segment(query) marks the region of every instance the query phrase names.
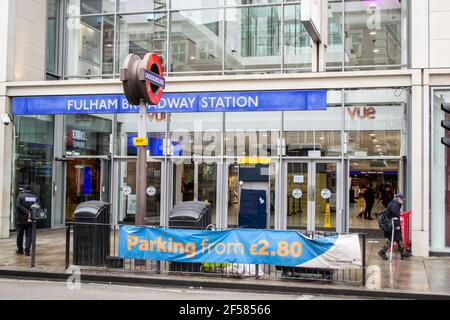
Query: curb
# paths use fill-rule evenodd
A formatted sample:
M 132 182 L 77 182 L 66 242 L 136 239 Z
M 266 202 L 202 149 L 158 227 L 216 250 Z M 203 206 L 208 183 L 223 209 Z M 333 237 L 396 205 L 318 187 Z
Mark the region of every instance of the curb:
M 234 279 L 231 281 L 216 281 L 196 279 L 186 277 L 170 278 L 161 277 L 125 276 L 107 274 L 83 273 L 81 275 L 81 281 L 85 283 L 98 283 L 122 285 L 147 286 L 168 286 L 188 288 L 220 289 L 253 292 L 288 294 L 307 294 L 348 296 L 366 298 L 400 299 L 417 300 L 450 300 L 450 295 L 434 293 L 427 293 L 393 290 L 373 290 L 354 288 L 323 286 L 312 286 L 301 283 L 295 286 L 287 284 L 271 284 L 244 282 Z M 9 278 L 27 280 L 67 281 L 68 274 L 59 272 L 0 269 L 0 278 Z

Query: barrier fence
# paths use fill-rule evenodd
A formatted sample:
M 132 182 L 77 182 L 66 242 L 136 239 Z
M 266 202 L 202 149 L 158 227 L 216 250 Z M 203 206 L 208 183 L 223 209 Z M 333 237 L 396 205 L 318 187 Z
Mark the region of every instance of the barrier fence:
M 319 268 L 283 266 L 271 264 L 220 263 L 210 262 L 185 262 L 165 261 L 119 258 L 119 225 L 97 223 L 67 222 L 66 229 L 65 267 L 67 269 L 70 265 L 87 266 L 116 269 L 120 269 L 131 272 L 157 274 L 169 274 L 173 273 L 194 275 L 243 278 L 250 277 L 258 279 L 289 279 L 317 281 L 366 286 L 366 234 L 358 234 L 362 259 L 360 267 Z M 301 230 L 288 230 L 297 232 L 311 239 L 344 235 L 344 233 L 324 232 L 317 231 L 313 232 Z M 176 229 L 197 230 L 194 228 L 176 227 Z M 224 230 L 212 229 L 216 231 L 238 230 L 240 229 L 228 229 Z M 158 227 L 150 227 L 158 229 Z

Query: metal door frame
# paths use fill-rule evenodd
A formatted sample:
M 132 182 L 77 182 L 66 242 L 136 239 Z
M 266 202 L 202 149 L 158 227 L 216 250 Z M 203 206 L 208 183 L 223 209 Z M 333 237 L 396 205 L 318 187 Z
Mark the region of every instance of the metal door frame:
M 406 157 L 383 157 L 385 158 L 378 157 L 356 158 L 351 157 L 344 160 L 344 174 L 345 172 L 344 181 L 344 186 L 345 200 L 344 205 L 345 209 L 345 213 L 342 217 L 342 232 L 349 232 L 351 227 L 350 224 L 350 205 L 349 196 L 350 183 L 349 178 L 351 178 L 350 174 L 351 168 L 351 162 L 366 161 L 376 160 L 383 161 L 397 161 L 399 166 L 398 173 L 398 186 L 399 190 L 406 194 L 408 192 L 407 188 L 408 170 L 407 172 L 408 158 Z M 407 209 L 408 201 L 405 205 L 405 209 Z
M 112 224 L 118 224 L 119 220 L 119 211 L 118 202 L 120 191 L 120 165 L 125 162 L 136 162 L 136 157 L 114 157 L 112 165 L 112 176 L 111 191 L 112 197 L 110 202 L 112 206 Z M 166 160 L 163 158 L 147 158 L 147 163 L 161 163 L 160 190 L 161 197 L 160 200 L 160 226 L 162 227 L 166 226 L 166 220 L 168 216 L 166 202 L 167 204 L 167 191 L 166 187 L 167 183 L 167 173 Z
M 220 228 L 223 224 L 223 198 L 222 196 L 224 188 L 222 181 L 223 174 L 223 164 L 224 162 L 222 158 L 213 157 L 209 158 L 202 157 L 182 158 L 171 157 L 167 163 L 167 191 L 167 197 L 166 201 L 167 205 L 167 216 L 165 221 L 165 225 L 168 226 L 169 214 L 174 205 L 174 190 L 175 184 L 173 180 L 174 178 L 174 166 L 176 165 L 175 161 L 181 161 L 190 160 L 194 167 L 194 200 L 198 199 L 198 170 L 199 162 L 203 161 L 209 163 L 216 165 L 216 197 L 215 199 L 216 221 L 211 221 L 211 223 Z
M 338 160 L 331 160 L 322 159 L 318 160 L 314 159 L 294 160 L 284 159 L 282 167 L 284 180 L 282 183 L 282 204 L 283 212 L 281 220 L 281 229 L 287 230 L 287 220 L 288 204 L 286 199 L 288 194 L 288 183 L 287 179 L 288 175 L 288 164 L 293 163 L 304 164 L 308 164 L 308 182 L 307 225 L 307 231 L 315 231 L 315 220 L 316 214 L 315 210 L 316 206 L 316 168 L 317 164 L 336 164 L 336 218 L 335 227 L 331 231 L 342 232 L 342 225 L 343 207 L 342 200 L 343 196 L 342 163 Z
M 100 200 L 106 202 L 110 202 L 111 196 L 111 187 L 113 183 L 111 178 L 112 162 L 111 158 L 107 156 L 77 156 L 73 157 L 69 156 L 64 156 L 61 158 L 57 158 L 54 160 L 62 162 L 63 182 L 62 198 L 61 199 L 62 203 L 63 215 L 62 214 L 63 222 L 63 226 L 66 222 L 67 196 L 67 162 L 71 161 L 90 160 L 100 160 Z M 55 179 L 53 186 L 53 197 L 56 202 L 56 197 L 55 193 L 57 192 L 57 188 L 56 190 L 57 183 Z M 109 188 L 105 188 L 104 183 L 105 178 L 109 178 Z M 105 174 L 105 162 L 109 162 L 109 169 Z M 107 194 L 105 199 L 104 193 Z

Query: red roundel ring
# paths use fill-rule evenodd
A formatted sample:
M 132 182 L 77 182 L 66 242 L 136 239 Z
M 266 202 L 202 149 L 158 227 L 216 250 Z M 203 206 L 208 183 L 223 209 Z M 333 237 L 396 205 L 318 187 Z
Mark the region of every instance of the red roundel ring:
M 158 74 L 162 77 L 164 76 L 163 73 L 163 68 L 160 60 L 158 55 L 153 53 L 152 53 L 149 58 L 146 67 L 148 71 L 152 71 Z M 146 87 L 149 99 L 154 105 L 157 105 L 160 101 L 162 97 L 163 93 L 163 88 L 159 86 L 155 93 L 152 88 L 152 84 L 148 81 L 146 81 Z

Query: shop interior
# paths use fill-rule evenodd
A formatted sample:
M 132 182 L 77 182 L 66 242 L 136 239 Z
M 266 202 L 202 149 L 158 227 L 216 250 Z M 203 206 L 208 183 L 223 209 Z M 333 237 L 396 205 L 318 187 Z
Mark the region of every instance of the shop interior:
M 351 161 L 349 179 L 348 185 L 350 186 L 349 193 L 349 222 L 350 230 L 355 229 L 378 230 L 379 228 L 376 217 L 379 212 L 383 211 L 385 207 L 393 198 L 395 193 L 399 191 L 401 183 L 401 170 L 400 161 L 396 160 L 365 160 L 361 161 Z M 369 217 L 364 213 L 367 205 L 369 210 L 373 199 L 373 206 Z M 370 186 L 374 192 L 371 197 L 367 191 Z

